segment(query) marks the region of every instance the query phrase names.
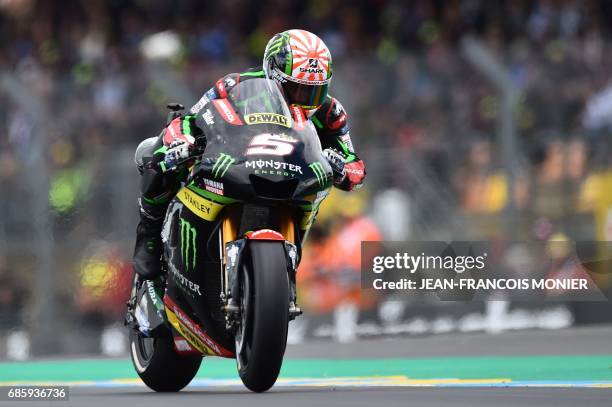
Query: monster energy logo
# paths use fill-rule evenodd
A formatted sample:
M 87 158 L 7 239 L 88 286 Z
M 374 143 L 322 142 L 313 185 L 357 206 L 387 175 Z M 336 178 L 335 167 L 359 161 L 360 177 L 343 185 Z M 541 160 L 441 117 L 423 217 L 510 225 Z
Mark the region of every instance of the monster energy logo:
M 221 153 L 217 159 L 213 167 L 212 172 L 215 178 L 222 178 L 229 168 L 229 166 L 235 162 L 235 159 L 228 155 L 223 153 Z
M 267 52 L 267 57 L 273 56 L 274 55 L 278 53 L 284 45 L 287 39 L 287 34 L 283 33 L 281 36 L 271 42 L 268 47 Z
M 189 258 L 191 253 L 192 270 L 194 269 L 196 264 L 197 250 L 196 242 L 197 232 L 196 228 L 192 227 L 189 222 L 181 218 L 180 217 L 181 235 L 181 255 L 183 259 L 183 263 L 187 269 L 189 266 Z
M 322 166 L 319 162 L 316 162 L 309 165 L 309 166 L 312 170 L 316 176 L 319 183 L 322 187 L 325 184 L 326 176 Z

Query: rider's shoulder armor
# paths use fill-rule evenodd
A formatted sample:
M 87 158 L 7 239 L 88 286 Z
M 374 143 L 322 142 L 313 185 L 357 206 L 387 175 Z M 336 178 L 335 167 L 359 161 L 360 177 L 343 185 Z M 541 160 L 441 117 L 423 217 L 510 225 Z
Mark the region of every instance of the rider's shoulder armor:
M 335 98 L 328 95 L 325 101 L 317 110 L 313 116 L 313 120 L 319 134 L 339 136 L 345 134 L 349 131 L 347 120 L 348 116 L 345 110 L 339 101 Z
M 265 76 L 264 72 L 261 69 L 259 70 L 252 68 L 244 72 L 238 73 L 231 73 L 219 79 L 215 84 L 214 88 L 217 94 L 218 98 L 226 98 L 231 89 L 239 83 L 249 79 L 258 78 L 264 78 Z
M 217 98 L 227 98 L 228 92 L 238 83 L 240 74 L 236 73 L 231 73 L 224 76 L 218 80 L 215 84 L 214 88 Z
M 333 148 L 343 153 L 345 157 L 346 163 L 358 161 L 359 159 L 354 150 L 349 131 L 348 116 L 341 103 L 335 98 L 328 95 L 325 101 L 314 114 L 311 119 L 315 125 L 323 148 Z
M 226 98 L 232 88 L 242 81 L 255 78 L 262 78 L 266 76 L 261 69 L 252 68 L 240 73 L 231 73 L 224 76 L 217 80 L 214 86 L 208 90 L 190 110 L 190 114 L 195 114 L 202 110 L 211 100 Z

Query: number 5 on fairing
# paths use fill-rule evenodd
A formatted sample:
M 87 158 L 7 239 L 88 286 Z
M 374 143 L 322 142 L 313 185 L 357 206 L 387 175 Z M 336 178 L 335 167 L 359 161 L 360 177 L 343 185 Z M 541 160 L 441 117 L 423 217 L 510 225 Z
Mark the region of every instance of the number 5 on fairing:
M 246 155 L 266 155 L 283 156 L 291 154 L 294 148 L 293 143 L 297 143 L 297 140 L 276 134 L 266 133 L 257 135 L 253 138 L 245 154 Z

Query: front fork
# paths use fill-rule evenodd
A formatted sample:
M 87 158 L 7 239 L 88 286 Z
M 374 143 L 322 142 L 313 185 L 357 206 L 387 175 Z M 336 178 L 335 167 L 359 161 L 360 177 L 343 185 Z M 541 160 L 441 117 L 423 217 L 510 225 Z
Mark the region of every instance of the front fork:
M 289 320 L 292 320 L 303 313 L 297 305 L 296 274 L 298 251 L 296 245 L 284 239 L 283 235 L 275 231 L 265 229 L 247 233 L 244 238 L 235 240 L 225 243 L 225 266 L 223 271 L 225 284 L 221 293 L 221 298 L 226 321 L 226 328 L 229 330 L 235 330 L 236 326 L 241 320 L 240 310 L 241 290 L 240 290 L 243 266 L 244 255 L 248 247 L 248 240 L 273 240 L 278 241 L 284 245 L 290 289 L 289 308 Z

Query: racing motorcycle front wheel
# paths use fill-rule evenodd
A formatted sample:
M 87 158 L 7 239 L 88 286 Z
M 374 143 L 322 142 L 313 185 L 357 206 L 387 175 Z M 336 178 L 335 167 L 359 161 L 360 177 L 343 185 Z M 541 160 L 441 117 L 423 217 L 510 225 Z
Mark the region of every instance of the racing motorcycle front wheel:
M 135 329 L 131 329 L 129 337 L 131 358 L 134 366 L 139 376 L 148 387 L 157 392 L 177 392 L 189 384 L 198 371 L 202 360 L 202 356 L 185 356 L 177 354 L 174 349 L 172 336 L 155 337 L 153 338 L 145 337 Z
M 287 339 L 289 299 L 289 283 L 286 259 L 283 245 L 275 241 L 249 241 L 250 262 L 246 262 L 241 280 L 242 296 L 240 311 L 241 319 L 240 326 L 236 335 L 236 356 L 240 378 L 247 388 L 255 392 L 263 392 L 271 388 L 277 380 L 281 368 Z

